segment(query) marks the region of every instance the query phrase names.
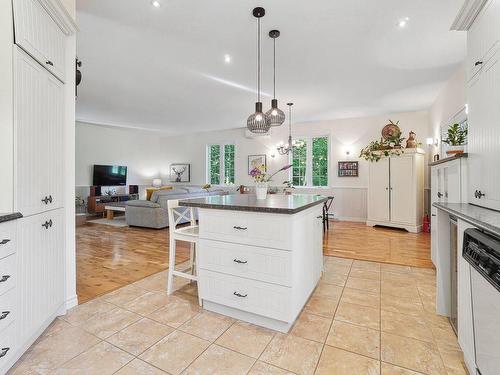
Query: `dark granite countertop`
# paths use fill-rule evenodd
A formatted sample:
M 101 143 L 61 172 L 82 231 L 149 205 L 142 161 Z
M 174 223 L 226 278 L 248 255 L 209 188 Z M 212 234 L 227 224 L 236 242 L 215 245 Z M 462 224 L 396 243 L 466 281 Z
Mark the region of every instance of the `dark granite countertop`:
M 439 209 L 441 209 L 479 228 L 490 232 L 496 235 L 500 236 L 500 212 L 470 204 L 450 203 L 434 203 L 433 206 Z
M 286 214 L 294 214 L 316 205 L 321 204 L 327 200 L 327 197 L 319 195 L 303 194 L 294 194 L 290 195 L 276 194 L 269 194 L 265 200 L 257 200 L 255 194 L 235 194 L 231 195 L 210 196 L 201 198 L 188 199 L 179 201 L 179 206 L 185 206 L 203 208 L 229 210 L 273 213 Z
M 462 158 L 467 158 L 469 154 L 465 153 L 459 153 L 449 157 L 445 158 L 435 161 L 429 163 L 428 165 L 431 166 L 439 165 L 440 164 L 455 160 Z
M 23 217 L 21 213 L 17 212 L 13 212 L 15 213 L 0 213 L 0 223 L 18 219 Z

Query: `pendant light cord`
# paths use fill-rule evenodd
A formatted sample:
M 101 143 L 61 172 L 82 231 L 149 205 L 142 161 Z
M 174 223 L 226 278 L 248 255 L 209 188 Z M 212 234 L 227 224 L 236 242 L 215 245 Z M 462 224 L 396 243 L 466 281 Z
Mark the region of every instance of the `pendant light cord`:
M 276 99 L 276 38 L 273 38 L 273 73 L 274 71 L 273 78 L 273 98 Z
M 260 18 L 258 18 L 258 63 L 257 76 L 258 80 L 257 85 L 258 89 L 257 96 L 258 102 L 260 102 L 260 84 L 261 64 L 261 48 L 260 43 L 261 41 Z

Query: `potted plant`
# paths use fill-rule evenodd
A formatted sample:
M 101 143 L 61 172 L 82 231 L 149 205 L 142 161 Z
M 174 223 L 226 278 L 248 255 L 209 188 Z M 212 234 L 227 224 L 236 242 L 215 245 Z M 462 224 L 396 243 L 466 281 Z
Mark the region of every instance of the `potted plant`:
M 269 175 L 262 169 L 257 167 L 252 170 L 250 174 L 253 178 L 255 182 L 255 187 L 256 195 L 257 199 L 261 200 L 266 199 L 268 190 L 268 184 L 276 174 L 282 171 L 288 170 L 292 165 L 286 165 L 280 169 L 273 174 Z
M 448 150 L 445 152 L 450 155 L 455 154 L 463 153 L 465 149 L 465 145 L 467 140 L 468 128 L 464 127 L 457 123 L 456 123 L 449 126 L 447 132 L 447 138 L 442 141 L 449 145 Z

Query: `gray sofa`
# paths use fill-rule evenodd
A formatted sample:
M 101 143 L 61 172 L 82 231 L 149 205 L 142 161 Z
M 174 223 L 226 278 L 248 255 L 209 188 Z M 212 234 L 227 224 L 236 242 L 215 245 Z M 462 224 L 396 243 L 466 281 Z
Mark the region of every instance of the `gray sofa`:
M 125 214 L 126 218 L 126 223 L 131 226 L 145 227 L 159 229 L 164 228 L 169 226 L 167 206 L 167 202 L 172 199 L 184 199 L 218 195 L 224 195 L 230 192 L 221 188 L 214 188 L 204 189 L 200 187 L 190 186 L 177 186 L 171 190 L 160 190 L 153 193 L 150 200 L 133 200 L 127 202 Z

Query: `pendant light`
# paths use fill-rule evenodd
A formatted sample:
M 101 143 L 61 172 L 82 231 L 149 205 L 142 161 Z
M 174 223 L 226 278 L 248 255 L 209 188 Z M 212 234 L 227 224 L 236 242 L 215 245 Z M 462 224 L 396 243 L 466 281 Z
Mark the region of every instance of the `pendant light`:
M 288 143 L 286 144 L 281 143 L 277 148 L 278 154 L 282 155 L 286 155 L 298 148 L 302 147 L 305 143 L 302 141 L 293 141 L 292 138 L 291 126 L 292 122 L 291 110 L 294 103 L 287 103 L 287 105 L 289 109 L 289 113 L 288 117 L 289 121 L 289 130 Z
M 273 98 L 271 102 L 271 109 L 265 113 L 269 117 L 271 126 L 279 126 L 283 124 L 285 120 L 285 115 L 283 111 L 278 108 L 278 101 L 276 98 L 276 40 L 280 35 L 280 30 L 270 30 L 269 35 L 273 40 L 273 91 Z
M 263 134 L 268 132 L 270 128 L 270 120 L 268 116 L 262 112 L 262 103 L 260 99 L 260 85 L 261 63 L 261 33 L 260 20 L 265 14 L 265 9 L 261 7 L 257 7 L 253 9 L 253 16 L 257 18 L 258 24 L 258 33 L 257 72 L 257 101 L 255 104 L 255 113 L 249 116 L 247 122 L 247 127 L 250 132 L 254 133 Z

